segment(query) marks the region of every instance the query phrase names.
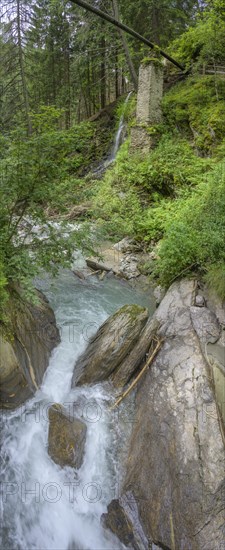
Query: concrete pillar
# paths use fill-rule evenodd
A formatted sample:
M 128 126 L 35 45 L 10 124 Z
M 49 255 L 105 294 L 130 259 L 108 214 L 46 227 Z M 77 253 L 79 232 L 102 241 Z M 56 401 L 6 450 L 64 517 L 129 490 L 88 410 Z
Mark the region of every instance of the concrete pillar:
M 161 102 L 163 94 L 163 68 L 159 60 L 157 58 L 146 63 L 142 63 L 140 67 L 139 73 L 138 90 L 136 119 L 137 123 L 131 130 L 131 147 L 132 151 L 139 150 L 143 152 L 148 152 L 151 148 L 152 143 L 151 136 L 148 134 L 147 127 L 160 123 L 162 119 Z
M 161 103 L 163 92 L 163 69 L 159 61 L 157 59 L 146 64 L 141 64 L 139 71 L 138 91 L 137 102 L 137 111 L 136 115 L 137 119 L 137 123 L 156 124 L 160 123 L 162 118 Z

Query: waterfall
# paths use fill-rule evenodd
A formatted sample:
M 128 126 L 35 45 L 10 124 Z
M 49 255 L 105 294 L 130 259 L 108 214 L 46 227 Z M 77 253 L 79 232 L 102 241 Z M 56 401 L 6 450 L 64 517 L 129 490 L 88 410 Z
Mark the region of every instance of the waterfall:
M 122 134 L 125 127 L 124 115 L 125 111 L 125 107 L 127 104 L 131 95 L 134 92 L 130 91 L 128 94 L 126 99 L 124 105 L 123 111 L 120 118 L 118 129 L 116 133 L 112 149 L 109 154 L 106 160 L 101 162 L 97 168 L 92 173 L 97 174 L 102 175 L 110 164 L 115 160 L 116 156 L 117 153 L 121 144 Z
M 116 158 L 116 155 L 121 144 L 121 138 L 124 127 L 125 126 L 124 119 L 125 108 L 127 104 L 132 93 L 132 90 L 128 95 L 125 101 L 124 105 L 123 112 L 120 118 L 119 125 L 115 138 L 113 148 L 108 160 L 111 162 Z
M 1 460 L 2 466 L 1 483 L 2 497 L 0 501 L 2 531 L 0 537 L 0 547 L 9 550 L 119 550 L 125 547 L 112 535 L 101 526 L 101 515 L 106 511 L 108 503 L 118 495 L 120 479 L 119 466 L 119 453 L 125 453 L 128 435 L 132 425 L 132 415 L 127 400 L 120 415 L 109 412 L 108 404 L 112 397 L 107 385 L 98 384 L 71 389 L 71 379 L 76 359 L 86 346 L 90 337 L 110 314 L 126 303 L 138 303 L 149 307 L 152 312 L 154 308 L 153 297 L 113 278 L 100 281 L 95 276 L 89 281 L 78 280 L 69 270 L 64 270 L 57 279 L 53 281 L 47 277 L 35 283 L 46 295 L 55 311 L 57 321 L 61 334 L 61 343 L 53 352 L 41 387 L 33 398 L 14 411 L 2 412 L 0 420 L 1 428 Z M 79 470 L 68 467 L 62 468 L 53 462 L 48 454 L 48 407 L 54 402 L 61 403 L 68 410 L 75 407 L 75 416 L 82 419 L 87 425 L 87 437 L 83 464 Z
M 123 130 L 125 126 L 124 119 L 125 108 L 127 104 L 132 93 L 132 91 L 130 91 L 125 101 L 123 110 L 122 114 L 120 118 L 119 125 L 115 138 L 112 150 L 105 164 L 108 166 L 109 164 L 115 160 L 116 156 L 117 153 L 121 144 L 121 138 Z

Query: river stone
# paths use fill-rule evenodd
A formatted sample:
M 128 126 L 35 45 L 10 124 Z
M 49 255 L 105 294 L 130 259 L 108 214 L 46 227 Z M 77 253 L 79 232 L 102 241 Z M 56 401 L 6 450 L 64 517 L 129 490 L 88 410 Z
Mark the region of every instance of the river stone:
M 56 326 L 55 316 L 53 311 L 49 305 L 48 301 L 41 292 L 37 291 L 38 304 L 30 304 L 21 296 L 19 288 L 12 290 L 8 305 L 8 324 L 6 333 L 2 328 L 0 334 L 0 343 L 1 347 L 0 360 L 0 380 L 1 384 L 0 407 L 7 409 L 13 409 L 20 405 L 27 399 L 33 395 L 42 382 L 43 376 L 49 362 L 49 358 L 52 350 L 60 341 L 59 332 Z
M 204 296 L 203 296 L 199 294 L 197 296 L 196 294 L 195 302 L 195 306 L 200 307 L 204 307 L 205 305 L 205 301 Z
M 135 248 L 135 244 L 134 240 L 128 237 L 125 237 L 120 241 L 116 243 L 113 245 L 113 249 L 114 249 L 121 252 L 133 252 L 133 251 Z
M 111 374 L 117 369 L 125 357 L 133 348 L 148 318 L 148 310 L 138 305 L 125 305 L 114 314 L 109 317 L 98 330 L 96 334 L 91 340 L 85 352 L 81 355 L 76 364 L 72 381 L 72 388 L 76 385 L 80 385 L 100 382 L 108 379 Z
M 136 412 L 133 419 L 133 428 L 121 491 L 121 495 L 132 494 L 137 504 L 140 522 L 149 541 L 164 548 L 183 550 L 222 550 L 224 546 L 224 496 L 225 492 L 224 475 L 225 456 L 223 442 L 224 438 L 214 393 L 211 383 L 211 371 L 204 355 L 205 342 L 208 337 L 208 321 L 210 317 L 210 334 L 216 337 L 218 333 L 218 322 L 216 318 L 205 313 L 204 319 L 207 319 L 206 334 L 197 327 L 195 309 L 193 314 L 193 305 L 195 298 L 195 285 L 193 281 L 185 280 L 173 284 L 153 316 L 161 324 L 157 334 L 165 339 L 163 344 L 146 375 L 139 382 L 136 395 Z M 202 309 L 196 308 L 200 314 Z
M 215 343 L 219 339 L 221 331 L 221 327 L 216 315 L 212 312 L 206 307 L 201 307 L 201 309 L 197 306 L 192 306 L 190 309 L 193 326 L 199 338 L 203 345 L 210 343 Z
M 137 505 L 131 493 L 128 493 L 117 499 L 111 501 L 107 508 L 107 513 L 101 515 L 101 522 L 104 527 L 108 529 L 116 535 L 122 543 L 134 550 L 149 550 L 148 540 L 145 535 L 142 526 L 139 521 Z
M 55 404 L 50 407 L 48 414 L 49 418 L 48 451 L 48 453 L 54 462 L 62 467 L 67 466 L 75 467 L 76 469 L 80 468 L 83 461 L 87 429 L 85 423 L 78 419 L 74 419 L 67 415 L 65 409 L 59 404 Z

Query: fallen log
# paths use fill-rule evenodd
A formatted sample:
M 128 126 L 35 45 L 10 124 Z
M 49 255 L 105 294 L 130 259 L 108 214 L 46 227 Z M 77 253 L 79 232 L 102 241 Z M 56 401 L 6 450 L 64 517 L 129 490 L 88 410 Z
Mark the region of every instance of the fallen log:
M 97 261 L 89 259 L 86 260 L 87 266 L 96 271 L 108 271 L 106 272 L 115 271 L 110 267 L 109 267 L 104 264 L 98 263 Z

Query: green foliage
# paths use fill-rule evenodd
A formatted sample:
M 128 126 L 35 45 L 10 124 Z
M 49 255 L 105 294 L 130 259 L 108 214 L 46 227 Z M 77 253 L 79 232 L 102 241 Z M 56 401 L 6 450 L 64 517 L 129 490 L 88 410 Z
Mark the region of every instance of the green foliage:
M 223 10 L 217 8 L 218 2 L 212 1 L 202 13 L 198 15 L 195 26 L 190 26 L 180 37 L 176 39 L 170 47 L 170 53 L 186 65 L 186 69 L 194 65 L 197 68 L 203 65 L 208 64 L 223 63 L 225 59 L 225 20 Z
M 225 299 L 225 262 L 222 263 L 220 262 L 217 263 L 212 265 L 208 267 L 208 271 L 204 277 L 204 280 L 207 285 L 210 289 L 214 291 L 216 290 L 217 295 L 223 300 Z
M 32 124 L 32 130 L 37 134 L 43 134 L 50 131 L 54 130 L 58 130 L 59 128 L 60 119 L 63 117 L 64 111 L 65 110 L 57 108 L 54 106 L 50 106 L 40 105 L 38 112 L 32 112 L 30 116 Z
M 193 185 L 199 181 L 199 177 L 209 168 L 211 162 L 197 157 L 194 153 L 193 149 L 186 140 L 168 135 L 164 135 L 160 140 L 157 147 L 148 155 L 145 156 L 143 160 L 139 160 L 135 170 L 135 157 L 133 160 L 134 165 L 132 172 L 137 185 L 140 183 L 148 192 L 160 192 L 163 196 L 172 195 L 176 195 L 180 188 L 187 185 Z
M 5 275 L 4 265 L 3 264 L 1 260 L 0 263 L 0 320 L 4 320 L 5 318 L 5 311 L 7 304 L 8 297 L 7 288 L 7 279 Z
M 165 117 L 171 128 L 175 127 L 189 138 L 192 138 L 196 147 L 205 154 L 211 153 L 212 154 L 220 143 L 224 136 L 225 118 L 225 81 L 217 76 L 209 76 L 203 76 L 189 77 L 188 80 L 177 85 L 166 94 L 163 100 L 163 108 Z
M 196 157 L 192 148 L 186 140 L 182 139 L 177 139 L 169 134 L 163 136 L 160 140 L 156 148 L 146 155 L 128 154 L 127 145 L 119 152 L 114 170 L 116 181 L 119 183 L 125 182 L 134 186 L 139 191 L 146 194 L 147 202 L 155 202 L 156 193 L 160 193 L 161 196 L 176 195 L 180 187 L 188 185 L 193 185 L 198 182 L 201 174 L 208 170 L 212 161 Z
M 157 45 L 162 47 L 167 46 L 172 39 L 178 36 L 184 31 L 188 24 L 192 24 L 199 4 L 194 0 L 188 0 L 184 2 L 181 0 L 158 0 L 158 3 L 154 0 L 125 0 L 120 0 L 120 8 L 124 22 L 136 30 L 142 35 Z M 132 41 L 135 54 L 139 53 L 139 59 L 141 60 L 143 56 L 143 45 L 136 41 Z M 145 55 L 149 56 L 149 48 L 145 47 Z
M 176 201 L 172 201 L 171 198 L 163 199 L 159 196 L 155 197 L 155 203 L 150 207 L 145 210 L 142 217 L 137 220 L 136 227 L 136 234 L 138 239 L 150 243 L 156 242 L 163 237 L 164 233 L 166 229 L 166 225 L 173 215 L 175 208 Z
M 163 65 L 161 60 L 156 57 L 152 57 L 154 56 L 150 57 L 144 57 L 141 61 L 142 64 L 147 65 L 151 63 L 153 63 L 157 69 L 158 66 L 159 68 L 163 68 Z M 155 52 L 156 48 L 156 46 L 154 49 Z
M 51 211 L 65 214 L 77 202 L 94 198 L 93 215 L 109 237 L 117 238 L 130 234 L 152 246 L 159 240 L 159 259 L 156 263 L 155 273 L 166 285 L 181 274 L 196 271 L 205 275 L 208 284 L 218 283 L 220 295 L 225 295 L 222 280 L 224 273 L 224 213 L 225 99 L 225 80 L 217 74 L 207 75 L 208 70 L 225 63 L 225 24 L 223 0 L 214 0 L 200 4 L 196 0 L 177 1 L 120 0 L 119 5 L 123 21 L 163 47 L 172 39 L 176 39 L 170 47 L 170 53 L 192 71 L 192 76 L 172 87 L 163 99 L 164 121 L 161 125 L 145 127 L 152 140 L 152 151 L 147 155 L 129 154 L 128 141 L 121 149 L 115 162 L 100 183 L 81 179 L 90 165 L 106 154 L 110 137 L 111 111 L 91 122 L 73 123 L 89 118 L 111 101 L 121 94 L 123 98 L 117 109 L 117 122 L 123 114 L 129 126 L 133 123 L 136 98 L 134 93 L 124 105 L 125 82 L 130 75 L 118 31 L 73 5 L 69 6 L 62 0 L 47 1 L 38 0 L 26 10 L 26 0 L 12 0 L 6 4 L 6 16 L 1 28 L 0 40 L 3 53 L 0 65 L 0 74 L 3 84 L 0 91 L 0 119 L 7 138 L 0 136 L 0 166 L 2 176 L 0 184 L 0 242 L 2 262 L 0 266 L 0 288 L 1 316 L 7 302 L 8 286 L 16 280 L 21 283 L 28 297 L 32 296 L 31 279 L 41 267 L 55 272 L 58 266 L 69 264 L 75 246 L 90 246 L 86 230 L 68 234 L 65 223 L 59 228 L 48 220 L 47 212 Z M 133 61 L 137 68 L 144 54 L 144 62 L 149 63 L 149 49 L 128 38 Z M 109 13 L 113 6 L 106 0 L 103 7 Z M 37 227 L 44 229 L 40 239 Z M 154 58 L 157 65 L 161 62 Z
M 119 161 L 117 161 L 115 167 L 108 171 L 101 183 L 94 199 L 93 210 L 94 217 L 97 218 L 97 222 L 99 226 L 107 230 L 108 235 L 116 238 L 120 238 L 125 235 L 133 235 L 135 228 L 135 224 L 137 217 L 141 215 L 141 205 L 136 191 L 134 187 L 126 182 L 126 180 L 119 173 Z
M 94 216 L 98 218 L 99 222 L 105 226 L 110 233 L 116 237 L 134 233 L 136 237 L 147 242 L 162 237 L 166 218 L 171 214 L 173 203 L 169 198 L 177 196 L 187 188 L 197 185 L 201 180 L 202 176 L 211 166 L 211 161 L 197 157 L 188 142 L 184 140 L 177 141 L 173 136 L 165 135 L 159 142 L 157 147 L 150 153 L 142 156 L 129 154 L 129 140 L 121 147 L 114 165 L 106 174 L 103 181 L 99 185 L 94 201 Z
M 68 231 L 65 223 L 59 226 L 49 221 L 46 212 L 46 205 L 60 209 L 63 203 L 63 197 L 59 195 L 59 188 L 62 178 L 71 171 L 76 173 L 77 167 L 84 164 L 83 160 L 74 166 L 69 157 L 69 153 L 82 155 L 85 150 L 92 149 L 92 139 L 93 131 L 90 124 L 81 124 L 79 128 L 76 127 L 67 132 L 61 132 L 51 129 L 51 124 L 48 117 L 43 125 L 44 133 L 39 125 L 39 114 L 35 119 L 38 123 L 36 132 L 28 139 L 26 135 L 26 131 L 22 126 L 10 134 L 10 139 L 3 140 L 5 155 L 0 161 L 1 176 L 0 189 L 0 247 L 1 253 L 0 300 L 3 305 L 3 310 L 7 299 L 7 285 L 19 282 L 29 298 L 32 294 L 32 279 L 40 268 L 55 272 L 59 266 L 69 266 L 75 247 L 90 246 L 85 225 L 81 231 Z
M 209 271 L 208 281 L 212 280 L 212 275 L 216 273 L 219 266 L 218 272 L 222 273 L 224 269 L 225 259 L 225 250 L 224 246 L 225 238 L 225 164 L 223 162 L 216 166 L 207 179 L 200 184 L 189 196 L 176 201 L 172 208 L 172 216 L 170 216 L 163 222 L 164 236 L 160 243 L 159 252 L 159 259 L 157 263 L 155 274 L 158 274 L 163 284 L 169 285 L 174 279 L 183 274 L 189 273 L 195 269 L 201 272 Z M 211 266 L 214 266 L 211 271 Z

